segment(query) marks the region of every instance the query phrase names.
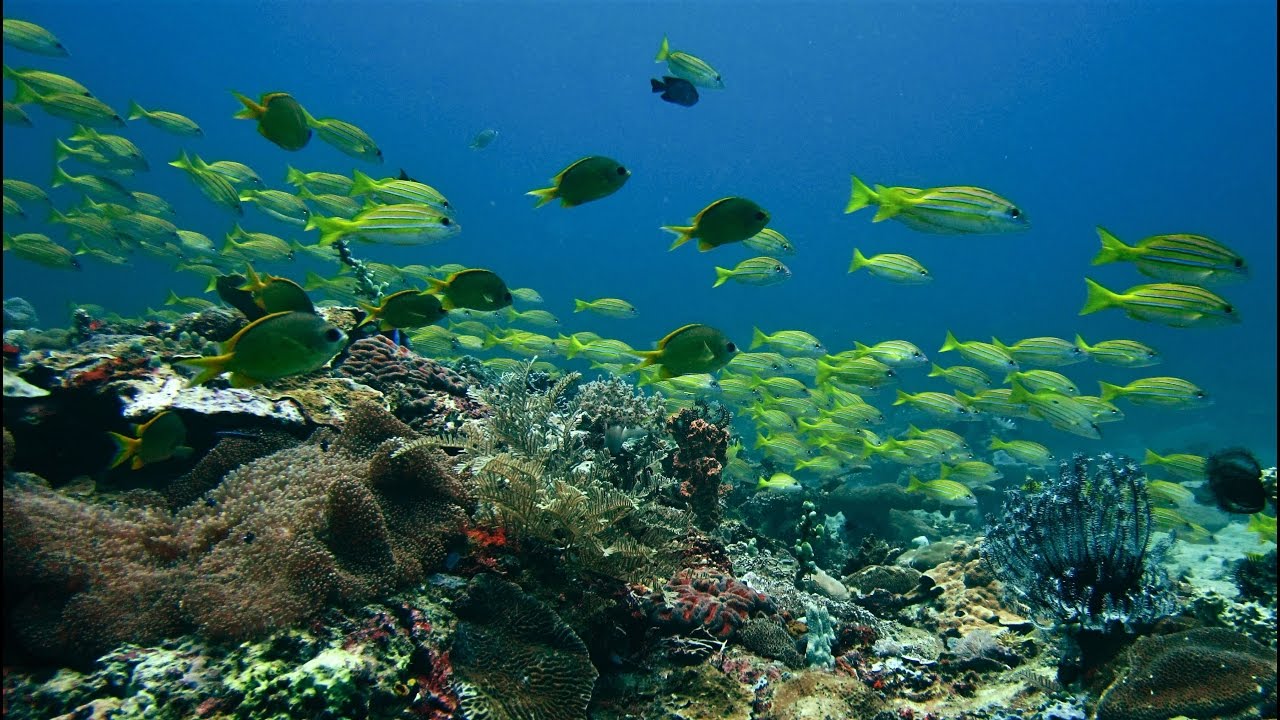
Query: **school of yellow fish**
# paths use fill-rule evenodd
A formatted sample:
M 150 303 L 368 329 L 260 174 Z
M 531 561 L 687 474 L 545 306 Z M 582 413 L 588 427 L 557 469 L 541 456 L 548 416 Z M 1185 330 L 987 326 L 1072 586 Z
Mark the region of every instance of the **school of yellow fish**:
M 946 367 L 931 362 L 919 347 L 901 338 L 834 351 L 802 329 L 756 330 L 748 346 L 741 348 L 714 327 L 694 324 L 673 330 L 650 351 L 589 332 L 565 333 L 534 288 L 510 288 L 492 271 L 453 265 L 392 265 L 350 258 L 346 241 L 406 245 L 442 242 L 461 232 L 453 207 L 439 190 L 406 176 L 376 178 L 357 170 L 350 175 L 289 168 L 283 189 L 270 187 L 251 167 L 233 160 L 208 161 L 190 150 L 168 164 L 182 171 L 209 201 L 227 210 L 230 227 L 222 243 L 174 224 L 174 212 L 164 198 L 126 188 L 128 178 L 151 167 L 139 146 L 110 130 L 127 122 L 77 81 L 46 69 L 3 67 L 17 91 L 5 105 L 6 126 L 32 126 L 28 108 L 67 122 L 68 136 L 57 141 L 52 187 L 69 186 L 83 194 L 79 205 L 55 209 L 43 188 L 21 179 L 4 178 L 5 220 L 47 213 L 66 240 L 32 232 L 3 235 L 5 255 L 52 268 L 79 269 L 81 260 L 126 267 L 135 251 L 170 260 L 175 270 L 208 278 L 208 289 L 252 320 L 217 356 L 189 360 L 202 383 L 227 372 L 233 385 L 246 386 L 322 367 L 347 343 L 347 334 L 315 316 L 311 303 L 359 305 L 371 330 L 404 332 L 414 350 L 442 361 L 476 353 L 496 372 L 515 370 L 530 358 L 562 357 L 604 372 L 638 377 L 638 384 L 661 393 L 673 409 L 713 394 L 755 426 L 754 449 L 773 466 L 827 483 L 876 463 L 939 468 L 937 479 L 910 478 L 908 488 L 956 508 L 975 505 L 973 489 L 988 489 L 1003 476 L 976 453 L 998 451 L 1032 467 L 1058 462 L 1045 446 L 1026 440 L 992 437 L 988 447 L 972 448 L 952 429 L 911 425 L 900 438 L 879 434 L 887 410 L 900 406 L 941 425 L 1001 417 L 1044 422 L 1062 432 L 1098 440 L 1102 425 L 1124 419 L 1116 400 L 1177 409 L 1208 403 L 1208 394 L 1187 379 L 1154 376 L 1102 387 L 1090 396 L 1055 369 L 1088 361 L 1119 368 L 1144 368 L 1160 362 L 1159 352 L 1137 340 L 1031 337 L 1009 343 L 945 336 L 938 353 L 954 353 L 966 362 Z M 1130 245 L 1098 226 L 1101 249 L 1093 264 L 1126 262 L 1153 281 L 1116 293 L 1087 278 L 1083 315 L 1115 307 L 1136 320 L 1187 328 L 1241 322 L 1235 307 L 1206 287 L 1242 280 L 1248 275 L 1244 258 L 1212 238 L 1187 234 L 1153 235 Z M 920 233 L 991 234 L 1028 231 L 1028 213 L 997 193 L 977 186 L 901 187 L 866 184 L 855 175 L 845 214 L 875 206 L 873 221 L 895 220 Z M 694 240 L 700 252 L 739 242 L 762 255 L 716 269 L 714 284 L 770 285 L 787 281 L 792 273 L 778 257 L 795 254 L 793 243 L 769 225 L 772 215 L 754 200 L 730 195 L 707 204 L 687 225 L 663 225 L 675 237 L 671 250 Z M 256 122 L 259 135 L 287 152 L 301 150 L 315 136 L 353 158 L 381 164 L 383 155 L 369 135 L 349 121 L 315 117 L 291 94 L 272 91 L 254 98 L 233 92 L 227 115 Z M 632 171 L 613 158 L 590 155 L 567 164 L 546 187 L 530 191 L 538 207 L 557 201 L 564 209 L 606 198 L 624 188 Z M 904 254 L 865 255 L 853 248 L 850 270 L 908 286 L 933 280 L 921 262 Z M 4 19 L 4 43 L 12 49 L 53 58 L 68 54 L 51 32 L 29 22 Z M 721 74 L 696 55 L 670 49 L 665 37 L 658 58 L 672 75 L 704 88 L 723 89 Z M 1175 509 L 1193 500 L 1179 482 L 1153 481 L 1151 493 L 1165 506 L 1157 520 L 1186 539 L 1205 539 Z M 877 407 L 864 399 L 918 368 L 954 387 L 953 393 L 897 391 L 890 407 Z M 198 124 L 179 113 L 132 104 L 127 118 L 191 139 L 204 134 Z M 308 272 L 301 282 L 255 271 L 251 265 L 284 264 L 303 256 L 343 265 L 330 278 Z M 1148 453 L 1145 462 L 1181 482 L 1204 479 L 1204 457 Z M 727 474 L 767 492 L 801 487 L 786 471 L 760 480 L 735 445 Z M 242 228 L 246 204 L 271 219 L 314 234 L 308 243 Z M 576 299 L 573 311 L 626 320 L 638 312 L 626 299 Z M 200 311 L 216 301 L 171 293 L 165 303 L 178 311 Z M 121 456 L 146 461 L 145 434 L 119 440 Z M 284 334 L 303 350 L 282 362 L 269 348 Z M 498 135 L 486 129 L 471 146 L 480 150 Z M 534 367 L 558 374 L 564 368 L 542 361 Z

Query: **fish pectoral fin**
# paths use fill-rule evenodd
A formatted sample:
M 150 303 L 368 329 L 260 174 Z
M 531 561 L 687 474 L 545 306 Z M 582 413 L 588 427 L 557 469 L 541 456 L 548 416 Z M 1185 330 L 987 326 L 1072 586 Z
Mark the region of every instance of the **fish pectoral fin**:
M 233 372 L 230 377 L 230 385 L 234 388 L 247 388 L 262 384 L 262 381 L 238 372 Z
M 136 470 L 140 469 L 145 465 L 145 461 L 138 455 L 134 455 L 131 462 L 130 466 L 132 470 Z
M 878 207 L 877 211 L 871 222 L 878 222 L 895 217 L 900 213 L 902 208 L 898 205 L 893 203 L 883 202 Z

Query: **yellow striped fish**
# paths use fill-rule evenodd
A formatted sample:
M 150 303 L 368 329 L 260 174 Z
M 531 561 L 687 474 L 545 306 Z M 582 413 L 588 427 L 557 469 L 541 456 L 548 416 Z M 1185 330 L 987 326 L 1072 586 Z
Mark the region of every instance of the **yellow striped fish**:
M 1079 314 L 1085 315 L 1109 308 L 1120 308 L 1133 319 L 1160 323 L 1174 327 L 1202 327 L 1235 324 L 1241 321 L 1239 312 L 1226 300 L 1201 287 L 1174 283 L 1162 283 L 1134 286 L 1122 293 L 1112 292 L 1089 278 L 1085 278 L 1087 289 L 1086 302 Z
M 1237 253 L 1218 242 L 1204 236 L 1189 234 L 1156 235 L 1142 239 L 1132 246 L 1125 244 L 1100 225 L 1096 230 L 1103 246 L 1092 262 L 1093 266 L 1120 261 L 1133 262 L 1138 272 L 1158 280 L 1181 283 L 1203 283 L 1216 284 L 1242 281 L 1248 276 L 1248 269 L 1244 259 Z
M 930 282 L 934 279 L 922 264 L 907 255 L 897 254 L 880 254 L 867 258 L 855 247 L 852 261 L 848 269 L 849 274 L 865 267 L 872 275 L 903 284 L 922 284 Z
M 873 222 L 894 219 L 917 231 L 941 234 L 985 234 L 1015 232 L 1028 229 L 1030 224 L 1025 214 L 1014 204 L 990 190 L 969 186 L 952 186 L 923 189 L 877 185 L 872 190 L 855 176 L 851 176 L 853 188 L 844 213 L 851 213 L 873 204 L 879 206 Z
M 1175 377 L 1154 377 L 1136 380 L 1123 387 L 1099 381 L 1101 400 L 1108 401 L 1118 397 L 1123 397 L 1137 404 L 1151 405 L 1178 408 L 1204 407 L 1212 402 L 1207 393 L 1192 383 Z
M 658 53 L 654 62 L 666 62 L 671 75 L 686 80 L 695 86 L 713 89 L 723 89 L 724 85 L 720 74 L 705 61 L 698 57 L 682 51 L 671 51 L 668 38 L 664 36 Z

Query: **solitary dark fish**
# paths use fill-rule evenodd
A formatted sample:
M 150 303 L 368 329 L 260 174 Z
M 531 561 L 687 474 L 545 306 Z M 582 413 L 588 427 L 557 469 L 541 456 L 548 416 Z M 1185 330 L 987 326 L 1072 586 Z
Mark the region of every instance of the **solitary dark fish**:
M 664 76 L 662 80 L 651 79 L 651 91 L 655 93 L 662 93 L 660 97 L 665 101 L 687 107 L 695 105 L 700 98 L 694 85 L 687 80 L 678 77 Z

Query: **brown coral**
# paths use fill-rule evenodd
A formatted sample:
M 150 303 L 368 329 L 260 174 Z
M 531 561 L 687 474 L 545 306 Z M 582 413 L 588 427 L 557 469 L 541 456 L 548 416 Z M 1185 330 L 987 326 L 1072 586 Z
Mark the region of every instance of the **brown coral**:
M 677 443 L 677 448 L 670 458 L 670 473 L 680 481 L 679 493 L 688 502 L 700 528 L 707 530 L 713 529 L 719 524 L 722 514 L 721 497 L 731 486 L 721 484 L 721 476 L 726 457 L 729 433 L 722 425 L 715 424 L 700 416 L 697 410 L 685 409 L 669 417 L 666 427 Z
M 1098 720 L 1166 720 L 1180 715 L 1202 719 L 1255 716 L 1258 708 L 1267 703 L 1274 717 L 1277 670 L 1276 657 L 1273 651 L 1235 632 L 1220 628 L 1198 628 L 1168 635 L 1145 637 L 1138 640 L 1129 651 L 1130 667 L 1102 694 L 1096 716 Z
M 566 720 L 585 719 L 597 672 L 590 662 L 585 644 L 555 612 L 516 586 L 488 573 L 472 579 L 465 599 L 456 606 L 459 621 L 452 653 L 455 686 L 465 717 L 475 720 Z

